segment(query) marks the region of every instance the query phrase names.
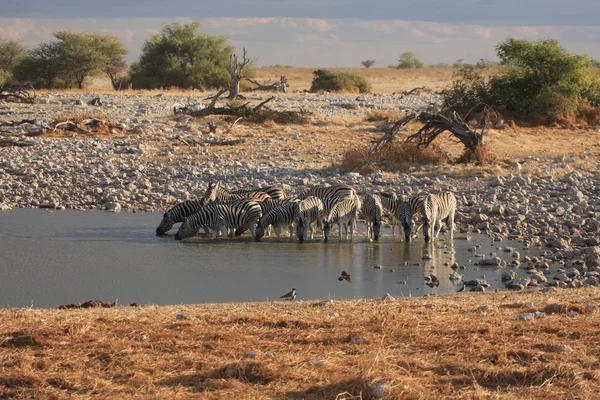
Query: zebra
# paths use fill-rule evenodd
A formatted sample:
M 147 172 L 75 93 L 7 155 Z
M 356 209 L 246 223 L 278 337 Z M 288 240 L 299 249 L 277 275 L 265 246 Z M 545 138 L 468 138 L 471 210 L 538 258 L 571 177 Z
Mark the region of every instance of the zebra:
M 357 203 L 352 199 L 345 199 L 335 204 L 328 213 L 324 214 L 323 225 L 324 242 L 328 242 L 328 237 L 331 230 L 331 226 L 334 224 L 338 224 L 340 241 L 342 241 L 342 226 L 344 227 L 345 233 L 345 239 L 348 240 L 348 233 L 350 233 L 350 240 L 352 240 L 358 214 Z
M 187 200 L 176 205 L 165 212 L 159 225 L 156 229 L 156 235 L 159 236 L 166 234 L 172 228 L 175 223 L 183 222 L 185 218 L 194 213 L 208 204 L 208 202 L 204 197 L 196 200 Z
M 369 195 L 365 196 L 364 202 L 362 207 L 364 219 L 367 226 L 367 236 L 369 240 L 373 240 L 377 241 L 379 240 L 382 217 L 383 207 L 381 201 L 381 197 L 376 194 Z
M 314 196 L 321 199 L 338 197 L 339 198 L 350 199 L 356 197 L 356 191 L 352 186 L 344 184 L 336 184 L 328 187 L 322 186 L 317 186 L 307 189 L 298 196 L 301 200 L 305 199 L 310 196 Z
M 404 202 L 398 201 L 395 206 L 396 210 L 395 211 L 394 217 L 399 223 L 403 230 L 406 242 L 410 241 L 413 223 L 412 219 L 413 219 L 412 209 L 409 202 Z
M 236 236 L 248 228 L 254 236 L 256 226 L 262 214 L 261 213 L 260 205 L 255 201 L 248 199 L 242 199 L 229 204 L 221 203 L 212 203 L 199 211 L 186 218 L 176 234 L 175 239 L 178 240 L 192 236 L 198 231 L 200 227 L 206 227 L 211 230 L 213 239 L 221 232 L 224 238 L 228 238 L 228 230 L 235 229 Z
M 272 209 L 265 213 L 258 223 L 254 237 L 258 242 L 264 235 L 266 230 L 272 225 L 275 231 L 278 240 L 281 236 L 281 232 L 283 228 L 287 227 L 289 232 L 290 239 L 293 239 L 293 227 L 295 218 L 296 206 L 296 202 L 288 202 Z
M 300 242 L 304 241 L 307 229 L 310 229 L 310 239 L 313 239 L 314 235 L 315 225 L 322 229 L 323 207 L 323 201 L 319 198 L 314 196 L 310 196 L 299 202 L 294 203 L 294 211 L 296 235 Z
M 227 238 L 228 228 L 226 218 L 230 211 L 228 206 L 224 204 L 210 204 L 191 215 L 185 218 L 179 229 L 175 235 L 175 240 L 181 240 L 185 238 L 193 236 L 197 232 L 200 227 L 208 227 L 212 234 L 212 238 L 216 239 L 220 231 L 224 237 Z
M 294 196 L 289 198 L 279 199 L 268 199 L 260 203 L 262 211 L 263 216 L 267 214 L 271 210 L 278 207 L 295 202 L 301 201 Z M 266 232 L 267 236 L 271 236 L 271 225 L 267 225 Z
M 433 238 L 437 238 L 441 229 L 443 220 L 445 220 L 449 231 L 451 240 L 453 239 L 454 218 L 457 206 L 457 200 L 453 193 L 449 192 L 443 192 L 437 195 L 435 194 L 429 194 L 423 201 L 423 213 L 422 217 L 423 227 L 423 233 L 425 237 L 425 241 L 428 242 Z
M 380 198 L 383 208 L 387 213 L 387 214 L 391 215 L 392 223 L 392 236 L 396 235 L 395 234 L 395 228 L 397 224 L 397 220 L 396 216 L 397 206 L 399 202 L 398 196 L 394 192 L 390 193 L 380 192 L 376 194 L 378 194 Z
M 223 188 L 219 182 L 210 182 L 206 191 L 203 196 L 213 202 L 233 200 L 251 198 L 257 201 L 263 201 L 271 198 L 268 194 L 258 191 L 254 191 L 246 193 L 241 193 L 235 194 L 230 192 Z
M 235 232 L 235 236 L 239 236 L 246 230 L 250 230 L 251 235 L 254 236 L 258 222 L 262 216 L 262 210 L 259 202 L 258 202 L 253 199 L 242 199 L 231 202 L 229 205 L 230 209 L 237 217 L 237 224 Z
M 282 188 L 273 186 L 267 186 L 257 189 L 249 189 L 251 190 L 243 189 L 237 190 L 230 192 L 233 194 L 246 194 L 256 192 L 262 192 L 267 194 L 273 199 L 285 199 L 286 197 L 285 191 Z

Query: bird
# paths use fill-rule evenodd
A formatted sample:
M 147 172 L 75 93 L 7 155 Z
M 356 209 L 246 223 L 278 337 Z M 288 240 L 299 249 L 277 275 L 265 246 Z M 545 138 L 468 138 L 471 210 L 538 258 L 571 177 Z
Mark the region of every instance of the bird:
M 292 288 L 292 290 L 284 295 L 279 298 L 281 298 L 290 301 L 294 300 L 296 297 L 296 288 Z
M 341 275 L 338 279 L 340 281 L 345 280 L 351 283 L 352 281 L 351 275 L 346 272 L 347 271 L 343 271 L 342 270 Z

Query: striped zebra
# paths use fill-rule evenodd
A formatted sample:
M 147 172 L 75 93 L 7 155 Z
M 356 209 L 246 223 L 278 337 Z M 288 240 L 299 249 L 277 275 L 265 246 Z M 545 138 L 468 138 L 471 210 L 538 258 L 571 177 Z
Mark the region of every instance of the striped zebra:
M 220 182 L 210 182 L 206 191 L 203 196 L 213 202 L 235 200 L 251 198 L 257 201 L 263 201 L 268 199 L 271 197 L 269 195 L 263 192 L 258 191 L 254 191 L 246 193 L 241 193 L 235 194 L 228 191 L 221 186 Z
M 377 241 L 379 240 L 383 209 L 380 196 L 376 194 L 370 194 L 364 197 L 364 202 L 362 208 L 363 214 L 367 228 L 367 236 L 369 240 L 373 240 Z
M 282 188 L 273 186 L 268 186 L 257 189 L 249 189 L 251 190 L 243 189 L 237 190 L 230 192 L 233 194 L 246 194 L 256 192 L 261 192 L 265 193 L 270 196 L 271 199 L 285 199 L 286 197 L 285 191 Z
M 362 204 L 360 199 L 355 190 L 352 186 L 344 184 L 338 184 L 330 186 L 318 186 L 310 188 L 301 193 L 297 198 L 304 199 L 310 196 L 318 197 L 325 202 L 327 198 L 328 199 L 353 199 L 356 203 L 360 211 Z
M 181 240 L 195 235 L 201 227 L 208 227 L 212 234 L 212 238 L 216 239 L 219 233 L 222 233 L 223 237 L 227 238 L 229 227 L 226 220 L 227 216 L 230 212 L 228 206 L 224 204 L 210 204 L 191 215 L 185 218 L 178 231 L 175 235 L 175 240 Z
M 251 235 L 254 236 L 259 221 L 262 216 L 262 210 L 259 202 L 258 202 L 253 199 L 242 199 L 231 202 L 229 206 L 234 215 L 237 216 L 237 224 L 235 232 L 235 236 L 240 236 L 244 231 L 249 230 Z
M 289 202 L 271 209 L 263 215 L 263 217 L 259 220 L 254 237 L 258 242 L 265 235 L 265 231 L 272 225 L 278 240 L 281 236 L 282 229 L 287 227 L 289 232 L 290 239 L 293 239 L 293 230 L 296 208 L 296 202 Z
M 313 240 L 315 227 L 322 228 L 323 210 L 323 201 L 319 198 L 314 196 L 310 196 L 301 201 L 294 204 L 294 211 L 296 235 L 300 242 L 304 241 L 306 235 L 306 231 L 310 229 L 310 239 Z
M 453 239 L 454 219 L 457 206 L 457 201 L 455 196 L 450 192 L 443 192 L 439 194 L 430 194 L 426 196 L 423 202 L 423 214 L 422 218 L 423 226 L 423 233 L 425 237 L 425 241 L 428 242 L 433 238 L 437 238 L 440 232 L 442 225 L 442 221 L 445 220 L 450 234 L 450 238 Z
M 156 229 L 156 235 L 158 236 L 166 234 L 172 228 L 175 223 L 183 222 L 185 218 L 194 213 L 208 204 L 208 202 L 204 197 L 196 200 L 187 200 L 176 205 L 165 212 L 159 225 Z
M 278 207 L 288 204 L 301 201 L 295 197 L 291 197 L 282 199 L 268 199 L 260 203 L 262 211 L 263 216 L 267 214 L 271 210 Z M 266 232 L 267 236 L 271 237 L 271 225 L 267 225 Z
M 396 215 L 397 207 L 400 201 L 397 196 L 395 192 L 390 193 L 382 192 L 377 193 L 380 197 L 381 202 L 383 209 L 386 214 L 390 215 L 392 222 L 392 236 L 396 235 L 395 234 L 395 228 L 397 224 L 397 220 Z
M 350 240 L 352 240 L 358 214 L 357 203 L 352 199 L 345 199 L 335 204 L 328 213 L 324 214 L 323 225 L 324 242 L 328 242 L 328 237 L 333 224 L 337 224 L 339 229 L 339 238 L 342 242 L 342 227 L 344 227 L 345 235 L 345 240 L 348 240 L 348 234 L 350 234 Z
M 176 241 L 195 235 L 201 227 L 206 227 L 210 229 L 214 240 L 220 231 L 225 239 L 228 237 L 229 231 L 235 229 L 235 234 L 239 235 L 240 231 L 249 229 L 254 236 L 257 224 L 262 214 L 261 213 L 260 205 L 255 201 L 248 199 L 242 199 L 229 204 L 221 203 L 212 203 L 186 218 L 175 236 Z
M 413 222 L 413 218 L 412 209 L 409 202 L 404 202 L 398 201 L 394 208 L 396 208 L 394 217 L 402 228 L 405 238 L 406 242 L 410 241 L 411 237 Z

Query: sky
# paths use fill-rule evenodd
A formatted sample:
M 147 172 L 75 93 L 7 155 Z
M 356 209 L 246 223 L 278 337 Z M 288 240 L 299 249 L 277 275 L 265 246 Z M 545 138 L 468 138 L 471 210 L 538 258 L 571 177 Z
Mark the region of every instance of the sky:
M 533 40 L 548 38 L 558 39 L 564 47 L 576 53 L 585 53 L 600 60 L 600 0 L 392 0 L 210 0 L 0 0 L 0 38 L 21 40 L 28 49 L 52 39 L 52 32 L 62 29 L 116 34 L 129 48 L 128 62 L 137 60 L 143 43 L 160 30 L 163 23 L 200 21 L 202 32 L 226 36 L 239 53 L 244 46 L 250 58 L 256 59 L 258 66 L 289 65 L 300 67 L 361 67 L 360 62 L 367 59 L 376 59 L 375 66 L 384 67 L 396 63 L 400 54 L 410 51 L 427 64 L 452 63 L 459 59 L 474 63 L 480 59 L 496 60 L 495 45 L 509 37 Z

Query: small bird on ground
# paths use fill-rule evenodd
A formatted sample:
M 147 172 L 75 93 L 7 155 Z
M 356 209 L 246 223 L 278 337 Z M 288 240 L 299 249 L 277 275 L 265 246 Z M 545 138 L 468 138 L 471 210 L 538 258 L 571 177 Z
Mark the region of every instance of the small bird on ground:
M 343 271 L 342 270 L 341 275 L 338 279 L 340 281 L 345 280 L 351 283 L 352 281 L 351 275 L 346 272 L 347 271 Z
M 291 291 L 280 297 L 281 298 L 290 301 L 294 300 L 296 297 L 296 288 L 293 288 L 292 291 Z

